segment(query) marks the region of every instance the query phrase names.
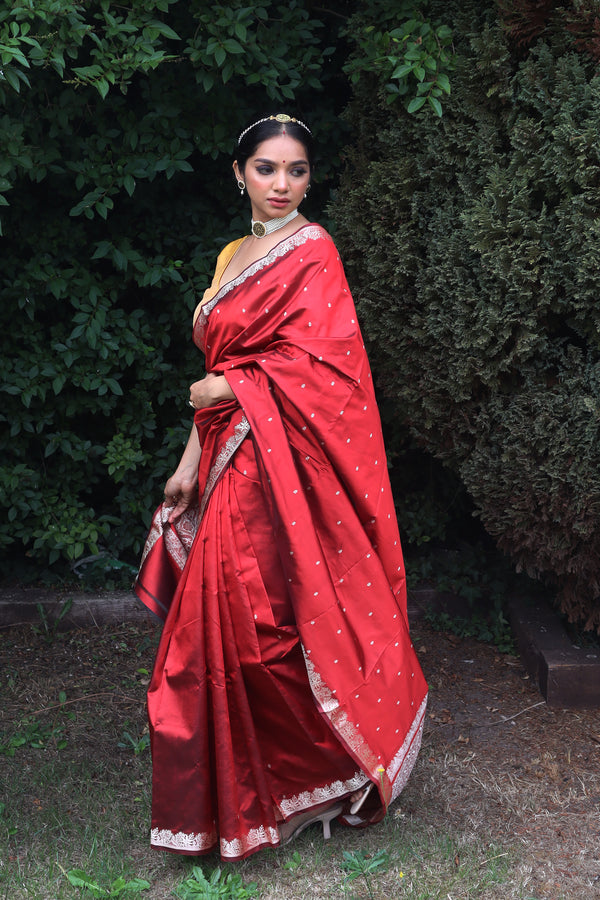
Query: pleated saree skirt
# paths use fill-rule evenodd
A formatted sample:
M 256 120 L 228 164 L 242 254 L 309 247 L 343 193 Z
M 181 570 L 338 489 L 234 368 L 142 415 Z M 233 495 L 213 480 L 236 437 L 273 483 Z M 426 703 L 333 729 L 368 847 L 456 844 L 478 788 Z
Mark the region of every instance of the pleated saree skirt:
M 153 767 L 152 846 L 177 852 L 199 854 L 218 847 L 224 859 L 242 858 L 265 846 L 279 844 L 278 823 L 297 813 L 349 793 L 367 780 L 315 705 L 277 548 L 269 509 L 259 476 L 251 434 L 242 442 L 212 492 L 164 627 L 148 695 Z

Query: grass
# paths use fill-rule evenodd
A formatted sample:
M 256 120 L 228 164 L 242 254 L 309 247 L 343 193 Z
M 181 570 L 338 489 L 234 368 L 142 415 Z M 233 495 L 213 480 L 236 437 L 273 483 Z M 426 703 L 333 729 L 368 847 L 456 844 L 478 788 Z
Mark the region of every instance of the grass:
M 146 735 L 145 691 L 156 643 L 154 626 L 122 625 L 56 634 L 51 641 L 29 629 L 13 629 L 0 636 L 0 686 L 4 700 L 0 723 L 0 900 L 88 900 L 92 897 L 117 897 L 121 900 L 216 897 L 306 900 L 333 898 L 385 900 L 533 900 L 570 898 L 570 894 L 530 894 L 526 851 L 508 830 L 494 829 L 494 815 L 486 816 L 485 803 L 495 803 L 504 790 L 493 777 L 464 763 L 468 756 L 439 758 L 426 744 L 409 785 L 384 822 L 363 832 L 336 827 L 331 840 L 324 843 L 316 829 L 307 829 L 291 847 L 260 853 L 239 864 L 221 864 L 215 855 L 200 859 L 154 852 L 148 846 L 151 764 Z M 452 813 L 459 792 L 475 792 L 483 808 L 458 817 Z M 67 874 L 76 870 L 99 889 L 92 891 L 72 883 Z M 194 874 L 194 866 L 201 866 L 203 877 L 214 882 L 209 891 Z

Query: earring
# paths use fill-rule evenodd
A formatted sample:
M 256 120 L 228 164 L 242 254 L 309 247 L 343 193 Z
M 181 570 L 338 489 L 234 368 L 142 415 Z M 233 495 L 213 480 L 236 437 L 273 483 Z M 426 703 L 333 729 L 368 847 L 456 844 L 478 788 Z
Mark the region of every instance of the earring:
M 306 188 L 306 190 L 304 196 L 306 198 L 310 190 L 311 186 L 309 183 Z
M 245 188 L 245 182 L 241 179 L 237 181 L 237 185 L 240 190 L 241 197 L 242 196 L 243 196 Z

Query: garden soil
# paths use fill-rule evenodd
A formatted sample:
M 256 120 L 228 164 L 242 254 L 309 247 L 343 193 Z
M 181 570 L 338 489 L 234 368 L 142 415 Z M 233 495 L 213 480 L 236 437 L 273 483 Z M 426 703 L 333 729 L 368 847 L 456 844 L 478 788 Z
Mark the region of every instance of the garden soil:
M 430 700 L 421 753 L 407 789 L 389 815 L 408 818 L 420 826 L 468 836 L 489 846 L 498 846 L 500 857 L 509 846 L 518 863 L 513 875 L 521 887 L 510 892 L 499 885 L 496 897 L 549 898 L 553 900 L 589 900 L 600 895 L 600 710 L 562 710 L 548 707 L 517 657 L 501 654 L 493 646 L 437 632 L 420 620 L 413 627 L 413 639 L 430 687 Z M 6 627 L 0 630 L 0 666 L 3 700 L 0 729 L 5 736 L 13 733 L 26 716 L 55 721 L 67 722 L 68 745 L 61 753 L 98 754 L 114 758 L 117 739 L 133 745 L 145 731 L 144 697 L 159 627 L 147 620 L 118 626 L 88 626 L 57 635 L 31 625 Z M 0 754 L 0 783 L 9 786 L 15 758 Z M 28 807 L 26 795 L 17 804 L 21 816 L 36 816 L 34 797 Z M 21 833 L 26 831 L 26 822 L 15 822 Z M 52 802 L 60 804 L 59 784 Z M 456 868 L 462 863 L 457 851 Z

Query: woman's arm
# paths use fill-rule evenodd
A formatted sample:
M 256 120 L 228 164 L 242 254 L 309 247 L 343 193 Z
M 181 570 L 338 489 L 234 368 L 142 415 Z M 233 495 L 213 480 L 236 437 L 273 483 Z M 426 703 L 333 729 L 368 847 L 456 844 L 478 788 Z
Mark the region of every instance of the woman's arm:
M 176 470 L 166 483 L 164 493 L 166 504 L 175 506 L 169 517 L 171 523 L 185 511 L 189 506 L 198 501 L 197 493 L 198 487 L 198 469 L 201 452 L 197 429 L 193 426 L 186 447 Z M 222 400 L 236 398 L 224 377 L 209 373 L 201 380 L 191 385 L 190 390 L 190 402 L 197 409 L 212 406 Z
M 198 470 L 201 452 L 197 429 L 193 426 L 185 449 L 176 470 L 166 483 L 164 491 L 165 503 L 170 506 L 175 506 L 169 517 L 170 524 L 197 500 Z

